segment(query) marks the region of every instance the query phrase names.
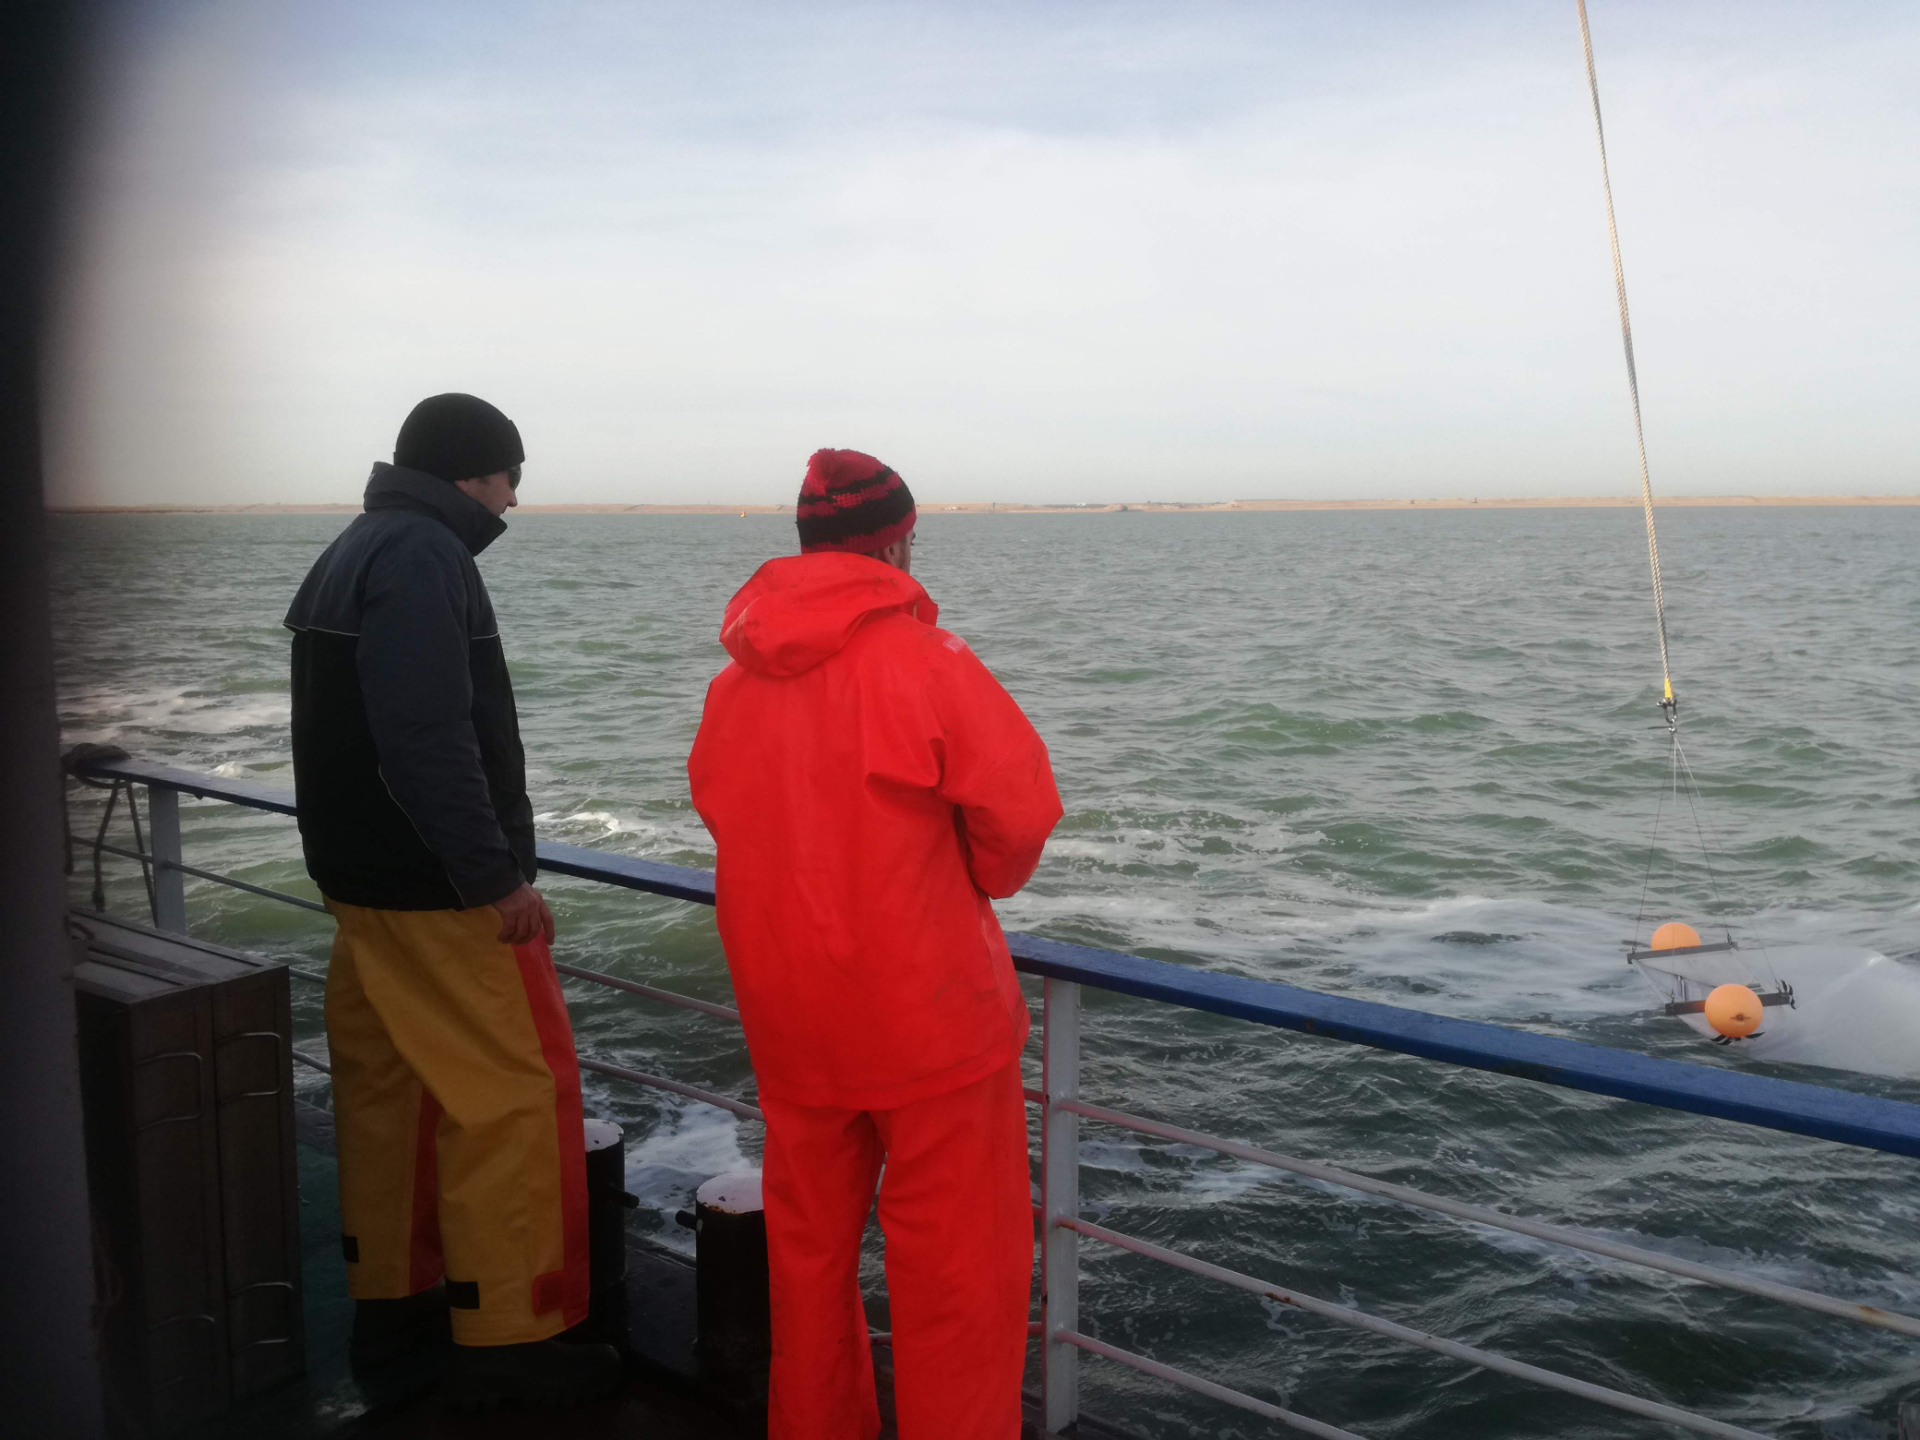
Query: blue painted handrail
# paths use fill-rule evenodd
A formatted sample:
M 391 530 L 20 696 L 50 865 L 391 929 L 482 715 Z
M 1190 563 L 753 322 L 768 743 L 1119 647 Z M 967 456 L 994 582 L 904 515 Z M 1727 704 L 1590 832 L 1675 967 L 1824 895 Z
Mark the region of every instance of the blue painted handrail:
M 711 871 L 612 854 L 594 848 L 539 841 L 536 848 L 538 864 L 542 870 L 708 905 L 715 904 L 715 877 Z
M 128 759 L 91 761 L 77 766 L 74 773 L 96 780 L 125 780 L 152 785 L 204 798 L 222 800 L 248 807 L 292 816 L 298 813 L 293 793 L 282 788 L 223 778 Z
M 1018 970 L 1282 1028 L 1450 1064 L 1920 1158 L 1920 1105 L 1641 1054 L 1477 1022 L 1058 942 L 1030 935 L 1009 936 Z
M 1630 1052 L 1176 964 L 1016 933 L 1008 936 L 1016 970 L 1306 1034 L 1543 1083 L 1906 1156 L 1920 1157 L 1920 1105 Z M 546 871 L 702 904 L 715 904 L 713 873 L 544 840 L 538 844 L 538 863 Z M 95 763 L 82 768 L 90 778 L 129 780 L 284 814 L 296 814 L 293 797 L 283 790 L 127 760 Z

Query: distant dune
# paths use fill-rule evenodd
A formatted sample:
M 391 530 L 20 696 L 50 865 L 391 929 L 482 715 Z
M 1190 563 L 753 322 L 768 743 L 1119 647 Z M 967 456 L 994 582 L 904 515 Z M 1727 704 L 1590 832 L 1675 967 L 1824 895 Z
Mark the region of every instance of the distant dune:
M 1561 509 L 1639 507 L 1638 495 L 1597 497 L 1366 499 L 1241 500 L 1200 502 L 1142 502 L 1086 504 L 1020 504 L 989 502 L 921 502 L 921 513 L 992 514 L 1077 514 L 1081 515 L 1431 509 Z M 1920 495 L 1783 496 L 1733 495 L 1657 498 L 1659 507 L 1749 507 L 1920 506 Z M 792 505 L 672 504 L 528 504 L 517 508 L 524 514 L 761 515 L 792 515 Z M 359 512 L 358 503 L 221 505 L 157 504 L 118 506 L 49 506 L 53 513 L 96 514 L 152 513 L 223 514 L 318 514 Z

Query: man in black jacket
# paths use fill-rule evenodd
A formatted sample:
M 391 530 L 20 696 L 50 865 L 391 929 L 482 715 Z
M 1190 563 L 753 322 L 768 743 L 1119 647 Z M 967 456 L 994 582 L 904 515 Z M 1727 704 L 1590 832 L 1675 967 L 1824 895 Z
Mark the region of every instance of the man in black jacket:
M 294 767 L 305 861 L 337 921 L 326 1000 L 349 1288 L 356 1300 L 355 1362 L 377 1367 L 447 1332 L 456 1342 L 451 1398 L 459 1405 L 594 1399 L 619 1384 L 619 1359 L 610 1346 L 560 1344 L 551 1337 L 585 1318 L 589 1296 L 580 1084 L 567 1015 L 548 951 L 554 919 L 535 889 L 534 836 L 514 700 L 493 608 L 473 558 L 505 530 L 524 457 L 519 431 L 501 411 L 471 395 L 445 394 L 420 402 L 401 428 L 392 465 L 375 464 L 359 515 L 316 562 L 291 605 Z

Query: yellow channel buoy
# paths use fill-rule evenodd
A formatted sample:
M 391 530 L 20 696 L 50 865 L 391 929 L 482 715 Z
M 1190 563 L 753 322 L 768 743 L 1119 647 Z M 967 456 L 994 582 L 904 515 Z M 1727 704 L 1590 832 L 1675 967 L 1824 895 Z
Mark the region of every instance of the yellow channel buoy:
M 1679 949 L 1699 946 L 1702 942 L 1700 937 L 1694 929 L 1682 922 L 1668 922 L 1657 928 L 1653 933 L 1649 943 L 1649 949 L 1655 951 Z
M 1716 987 L 1704 1002 L 1704 1016 L 1714 1031 L 1731 1038 L 1743 1038 L 1753 1033 L 1760 1025 L 1764 1013 L 1761 1001 L 1754 991 L 1745 985 L 1730 983 Z

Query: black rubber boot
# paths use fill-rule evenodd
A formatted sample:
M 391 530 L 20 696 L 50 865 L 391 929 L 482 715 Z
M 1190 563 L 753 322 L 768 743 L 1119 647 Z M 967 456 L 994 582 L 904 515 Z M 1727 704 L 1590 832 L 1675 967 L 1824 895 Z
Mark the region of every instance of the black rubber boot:
M 438 1286 L 402 1299 L 357 1300 L 349 1350 L 350 1365 L 356 1372 L 382 1369 L 420 1351 L 450 1342 L 449 1307 L 444 1289 Z
M 556 1338 L 543 1341 L 499 1346 L 455 1346 L 447 1374 L 445 1395 L 448 1408 L 463 1411 L 515 1406 L 530 1408 L 559 1407 L 589 1403 L 612 1396 L 621 1386 L 624 1371 L 618 1352 L 610 1345 L 598 1343 L 566 1343 Z

